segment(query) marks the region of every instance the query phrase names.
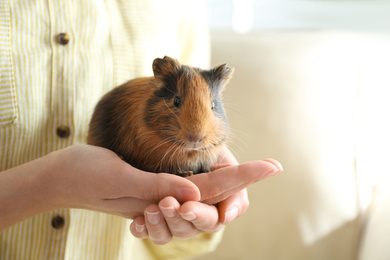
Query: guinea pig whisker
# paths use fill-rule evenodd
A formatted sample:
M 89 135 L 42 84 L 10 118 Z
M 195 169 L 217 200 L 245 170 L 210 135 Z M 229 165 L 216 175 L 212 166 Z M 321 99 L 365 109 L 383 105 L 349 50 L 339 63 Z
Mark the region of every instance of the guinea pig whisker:
M 177 159 L 179 160 L 176 160 L 176 163 L 177 167 L 181 173 L 184 170 L 181 168 L 180 161 L 184 161 L 185 155 L 185 149 L 183 149 L 184 143 L 182 143 L 179 145 L 178 158 L 181 158 L 181 160 Z
M 149 157 L 159 148 L 164 145 L 170 142 L 176 143 L 176 140 L 174 136 L 169 136 L 167 137 L 166 137 L 155 145 L 154 144 L 153 149 L 150 149 L 148 153 L 144 156 L 144 162 L 148 161 Z M 174 131 L 166 130 L 159 130 L 155 132 L 170 132 L 175 133 Z
M 161 169 L 163 167 L 163 163 L 165 159 L 172 149 L 176 146 L 175 144 L 171 144 L 170 148 L 165 152 L 164 156 L 160 159 L 160 163 L 157 166 L 155 170 L 156 172 L 159 167 Z
M 242 152 L 244 152 L 244 148 L 248 148 L 248 144 L 241 138 L 238 136 L 243 135 L 249 137 L 249 135 L 247 135 L 243 132 L 234 129 L 230 129 L 234 131 L 230 131 L 230 138 L 228 139 L 228 143 L 235 146 Z M 237 134 L 238 133 L 240 134 Z
M 243 152 L 245 151 L 243 147 L 242 147 L 238 144 L 237 143 L 232 141 L 228 141 L 227 144 L 229 147 L 229 149 L 233 152 L 234 150 L 234 155 L 237 156 L 237 153 L 235 149 L 239 150 L 239 151 Z
M 177 157 L 179 157 L 180 152 L 181 148 L 181 144 L 180 143 L 172 154 L 171 153 L 170 159 L 168 163 L 171 167 L 172 166 L 176 163 L 177 167 L 179 170 L 180 173 L 181 169 L 179 164 L 179 160 L 175 160 L 175 162 L 174 161 L 175 154 L 177 153 Z
M 180 121 L 179 117 L 175 114 L 173 110 L 168 106 L 164 98 L 163 100 L 165 105 L 176 118 Z
M 173 137 L 168 137 L 164 139 L 158 143 L 157 144 L 157 145 L 152 148 L 149 153 L 150 154 L 154 152 L 155 150 L 159 148 L 165 144 L 170 143 L 168 142 L 172 142 L 174 141 Z
M 168 88 L 164 88 L 173 94 L 176 95 L 176 93 L 170 89 Z
M 212 151 L 210 147 L 209 147 L 205 149 L 207 156 L 208 157 L 214 156 L 213 155 Z
M 143 162 L 147 162 L 147 161 L 152 153 L 157 149 L 166 143 L 167 143 L 175 140 L 169 140 L 174 138 L 170 137 L 166 138 L 155 146 L 153 146 L 153 150 L 152 148 L 143 158 Z M 142 138 L 146 135 L 154 133 L 163 132 L 172 132 L 174 131 L 162 130 L 154 130 L 152 131 L 148 131 L 141 134 L 132 140 L 130 144 L 129 143 L 129 147 L 133 147 L 133 146 L 137 140 Z
M 165 138 L 164 140 L 160 141 L 157 145 L 152 148 L 144 158 L 144 162 L 145 162 L 149 159 L 150 155 L 151 155 L 159 148 L 165 144 L 170 142 L 175 141 L 171 138 Z
M 184 156 L 183 148 L 184 144 L 183 142 L 175 142 L 176 146 L 177 146 L 173 153 L 171 153 L 170 158 L 168 162 L 169 167 L 172 169 L 173 173 L 183 172 L 182 171 L 181 162 L 185 161 Z M 176 168 L 173 166 L 176 165 Z
M 229 148 L 230 150 L 236 158 L 239 158 L 239 155 L 238 157 L 239 153 L 237 153 L 235 149 L 233 149 L 230 145 Z
M 241 142 L 243 146 L 244 145 L 247 149 L 248 146 L 247 143 L 240 138 L 239 136 L 244 135 L 242 136 L 249 137 L 249 135 L 244 132 L 234 129 L 229 129 L 232 130 L 230 135 L 231 135 L 232 138 L 236 139 L 236 140 Z
M 151 133 L 167 132 L 171 132 L 168 130 L 151 130 L 153 131 L 148 131 L 143 133 L 136 137 L 137 138 L 132 139 L 132 142 L 128 145 L 130 146 L 134 144 L 137 140 L 142 138 L 146 135 L 153 134 Z
M 250 135 L 243 131 L 233 128 L 230 127 L 229 130 L 230 131 L 238 133 L 247 137 L 250 137 Z
M 176 146 L 175 143 L 172 143 L 169 147 L 165 152 L 164 154 L 160 160 L 160 168 L 164 167 L 163 166 L 164 161 L 165 159 L 169 154 L 175 147 Z

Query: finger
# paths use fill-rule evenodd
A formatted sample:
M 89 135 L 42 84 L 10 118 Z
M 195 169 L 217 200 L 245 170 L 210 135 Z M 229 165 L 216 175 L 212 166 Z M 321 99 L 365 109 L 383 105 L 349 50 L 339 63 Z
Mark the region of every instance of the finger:
M 226 199 L 227 200 L 222 201 L 218 204 L 219 218 L 220 223 L 224 224 L 225 225 L 230 223 L 235 219 L 243 215 L 247 210 L 249 206 L 249 202 L 247 193 L 247 189 L 244 189 L 232 195 Z
M 130 228 L 132 235 L 140 239 L 143 239 L 148 237 L 148 232 L 146 228 L 145 220 L 144 216 L 140 216 L 136 218 L 135 218 L 133 222 L 131 223 Z
M 152 241 L 154 243 L 158 245 L 162 245 L 166 244 L 171 241 L 172 237 L 172 235 L 170 232 L 161 212 L 160 211 L 158 206 L 154 204 L 152 204 L 145 209 L 145 222 L 149 237 Z
M 110 199 L 106 199 L 98 202 L 99 204 L 92 207 L 86 206 L 84 207 L 92 210 L 96 210 L 96 207 L 100 211 L 112 214 L 118 215 L 125 218 L 133 219 L 143 214 L 146 207 L 154 202 L 149 201 L 132 198 L 127 198 Z
M 191 176 L 186 179 L 188 179 L 195 183 L 201 192 L 201 201 L 208 204 L 214 204 L 223 200 L 253 183 L 265 179 L 282 171 L 281 165 L 277 161 L 270 159 L 260 161 L 254 161 L 245 163 L 240 165 L 236 165 L 219 169 L 213 172 Z
M 137 169 L 125 163 L 121 171 L 116 172 L 112 179 L 116 180 L 109 183 L 109 185 L 114 185 L 109 189 L 112 190 L 112 196 L 108 199 L 114 199 L 120 197 L 130 197 L 157 202 L 168 196 L 174 196 L 181 202 L 192 200 L 197 202 L 200 198 L 200 193 L 198 188 L 190 181 L 184 178 L 175 175 L 164 173 L 154 174 L 156 173 L 145 172 Z
M 233 164 L 217 164 L 211 167 L 211 171 L 215 171 L 215 170 L 231 166 L 233 166 Z
M 164 217 L 170 231 L 173 236 L 178 238 L 187 239 L 193 237 L 200 232 L 192 224 L 192 223 L 182 218 L 179 213 L 180 205 L 176 199 L 172 197 L 168 197 L 159 202 L 159 207 Z
M 180 209 L 180 214 L 182 218 L 186 220 L 191 222 L 194 226 L 194 227 L 203 232 L 212 233 L 216 232 L 222 229 L 223 225 L 219 221 L 219 213 L 217 208 L 213 205 L 209 205 L 199 202 L 191 202 L 191 201 L 183 204 Z

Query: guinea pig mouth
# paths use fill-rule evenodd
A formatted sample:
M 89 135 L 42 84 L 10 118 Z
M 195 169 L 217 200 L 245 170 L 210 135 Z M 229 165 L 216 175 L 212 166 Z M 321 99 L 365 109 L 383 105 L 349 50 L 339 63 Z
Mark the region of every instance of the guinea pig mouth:
M 186 147 L 185 149 L 189 151 L 200 151 L 208 149 L 207 147 Z
M 185 150 L 189 152 L 198 152 L 210 150 L 219 145 L 223 143 L 223 141 L 221 141 L 221 142 L 213 144 L 212 144 L 209 146 L 200 146 L 196 144 L 192 143 L 188 143 L 187 145 L 183 145 L 183 150 Z
M 177 142 L 175 142 L 176 146 L 178 146 L 180 150 L 182 150 L 184 152 L 197 152 L 204 151 L 210 149 L 216 145 L 213 145 L 206 147 L 200 145 L 195 143 Z
M 203 146 L 200 144 L 199 144 L 192 142 L 174 141 L 174 142 L 179 149 L 184 152 L 190 152 L 188 153 L 195 152 L 199 152 L 210 151 L 214 148 L 224 143 L 226 139 L 221 139 L 223 140 L 219 140 L 219 142 L 215 143 L 211 143 L 211 144 L 207 146 Z

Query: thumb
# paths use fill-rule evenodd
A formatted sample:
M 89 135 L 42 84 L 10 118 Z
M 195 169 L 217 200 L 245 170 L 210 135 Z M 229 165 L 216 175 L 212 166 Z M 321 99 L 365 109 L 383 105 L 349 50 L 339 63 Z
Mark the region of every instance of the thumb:
M 213 172 L 189 177 L 190 180 L 195 183 L 201 192 L 202 196 L 201 200 L 207 204 L 214 204 L 223 200 L 235 193 L 244 189 L 253 183 L 257 182 L 276 174 L 282 171 L 283 169 L 280 163 L 272 159 L 267 159 L 260 161 L 253 161 L 242 164 L 220 168 Z
M 117 181 L 118 187 L 115 197 L 131 197 L 146 200 L 157 202 L 166 197 L 169 196 L 175 197 L 179 202 L 194 201 L 200 201 L 200 192 L 197 186 L 189 180 L 172 174 L 164 173 L 154 173 L 142 171 L 133 167 L 130 165 L 126 164 Z

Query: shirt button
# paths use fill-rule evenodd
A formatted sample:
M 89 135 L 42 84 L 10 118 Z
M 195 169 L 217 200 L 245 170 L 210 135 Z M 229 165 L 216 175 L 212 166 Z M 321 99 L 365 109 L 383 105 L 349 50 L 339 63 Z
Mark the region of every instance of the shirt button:
M 68 44 L 70 39 L 68 34 L 64 33 L 59 33 L 61 34 L 58 34 L 56 39 L 58 44 L 64 45 Z
M 67 126 L 59 126 L 56 131 L 58 137 L 62 138 L 66 138 L 70 136 L 70 128 Z
M 54 229 L 60 229 L 64 227 L 65 223 L 65 222 L 64 218 L 58 215 L 54 217 L 53 216 L 51 223 L 51 224 Z

